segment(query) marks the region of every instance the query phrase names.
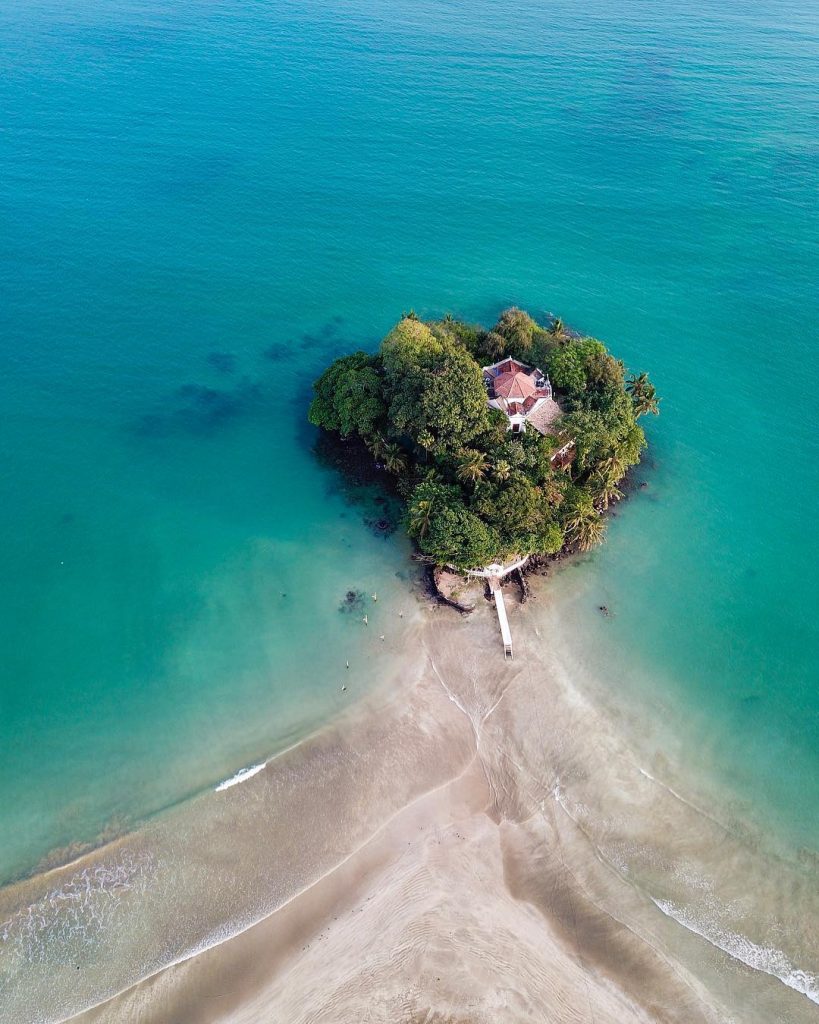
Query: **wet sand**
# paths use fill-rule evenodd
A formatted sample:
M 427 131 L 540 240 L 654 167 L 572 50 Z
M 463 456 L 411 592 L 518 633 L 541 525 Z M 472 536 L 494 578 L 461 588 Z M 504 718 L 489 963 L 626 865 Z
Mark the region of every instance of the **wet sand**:
M 509 852 L 501 830 L 488 813 L 492 798 L 479 763 L 472 762 L 463 776 L 408 807 L 357 854 L 275 914 L 238 937 L 161 974 L 80 1019 L 101 1022 L 308 1021 L 479 1021 L 516 1020 L 613 1022 L 651 1019 L 606 978 L 579 959 L 533 904 L 515 897 L 506 877 L 505 861 Z
M 114 892 L 102 888 L 67 935 L 77 963 L 65 963 L 66 937 L 52 946 L 54 892 L 63 892 L 72 879 L 50 878 L 47 891 L 17 893 L 6 990 L 21 1008 L 50 993 L 43 1015 L 6 1019 L 58 1020 L 58 1009 L 100 1004 L 74 1018 L 80 1024 L 222 1022 L 540 1022 L 807 1022 L 816 1018 L 816 948 L 817 894 L 815 865 L 785 862 L 740 822 L 702 811 L 651 776 L 621 721 L 614 720 L 575 686 L 556 642 L 548 642 L 549 602 L 519 607 L 510 601 L 517 658 L 504 662 L 491 607 L 482 603 L 469 619 L 443 608 L 426 610 L 403 674 L 405 686 L 355 708 L 348 716 L 225 793 L 208 794 L 96 858 L 97 869 L 127 855 L 146 868 Z M 18 943 L 14 929 L 32 918 L 31 906 L 44 922 Z M 93 924 L 113 898 L 119 915 Z

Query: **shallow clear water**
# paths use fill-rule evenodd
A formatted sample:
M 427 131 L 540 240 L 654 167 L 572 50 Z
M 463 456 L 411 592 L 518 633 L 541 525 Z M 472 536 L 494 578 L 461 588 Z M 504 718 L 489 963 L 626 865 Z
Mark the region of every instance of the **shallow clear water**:
M 490 319 L 507 303 L 553 311 L 604 340 L 635 369 L 649 369 L 664 399 L 660 420 L 649 424 L 652 452 L 646 487 L 615 522 L 608 547 L 577 571 L 588 574 L 577 607 L 600 658 L 632 659 L 639 671 L 622 701 L 667 694 L 676 730 L 716 776 L 803 843 L 816 843 L 819 732 L 814 509 L 818 471 L 814 397 L 817 387 L 817 21 L 812 3 L 518 4 L 344 3 L 24 3 L 1 5 L 0 286 L 2 499 L 0 878 L 30 870 L 47 852 L 159 809 L 249 764 L 339 707 L 345 660 L 352 657 L 357 688 L 378 676 L 378 663 L 355 665 L 362 633 L 337 607 L 348 586 L 382 592 L 377 614 L 392 623 L 405 586 L 406 547 L 374 536 L 312 453 L 313 436 L 303 420 L 311 381 L 324 361 L 353 346 L 372 346 L 403 309 Z

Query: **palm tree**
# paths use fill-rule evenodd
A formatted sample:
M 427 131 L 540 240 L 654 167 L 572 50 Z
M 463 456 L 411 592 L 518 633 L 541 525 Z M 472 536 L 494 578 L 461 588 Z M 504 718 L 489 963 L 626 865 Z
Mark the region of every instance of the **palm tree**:
M 627 467 L 621 458 L 612 450 L 608 455 L 603 458 L 598 464 L 596 468 L 596 475 L 602 480 L 615 484 L 625 475 Z
M 427 430 L 421 430 L 416 439 L 418 446 L 423 449 L 424 453 L 425 463 L 429 458 L 429 454 L 436 444 L 436 440 L 433 434 Z
M 383 463 L 388 472 L 398 475 L 406 469 L 406 459 L 402 448 L 396 443 L 388 443 L 384 448 Z
M 632 399 L 636 417 L 646 413 L 659 414 L 659 400 L 656 395 L 656 391 L 647 374 L 642 373 L 629 375 L 626 382 L 626 388 Z
M 613 478 L 598 474 L 594 478 L 594 488 L 595 500 L 599 508 L 603 509 L 607 509 L 611 503 L 618 501 L 624 497 L 623 493 L 617 486 Z
M 408 513 L 408 529 L 410 534 L 420 540 L 423 538 L 429 527 L 434 509 L 435 505 L 434 499 L 424 499 L 416 502 L 411 508 Z
M 631 374 L 626 380 L 626 389 L 633 399 L 638 397 L 649 383 L 648 374 L 644 372 L 639 374 Z
M 378 433 L 373 436 L 366 444 L 376 462 L 380 463 L 384 460 L 387 444 L 382 434 Z
M 602 541 L 606 528 L 606 523 L 591 501 L 577 505 L 565 523 L 567 539 L 581 550 L 585 551 L 590 549 Z
M 575 539 L 578 546 L 582 551 L 586 551 L 600 544 L 605 536 L 606 528 L 606 522 L 598 513 L 595 517 L 590 517 L 584 520 L 580 523 L 575 535 Z
M 484 476 L 489 468 L 489 464 L 482 452 L 470 449 L 466 449 L 461 455 L 458 462 L 457 474 L 458 478 L 466 482 L 470 482 L 474 485 L 478 483 Z
M 636 400 L 633 399 L 634 405 L 635 416 L 640 416 L 648 413 L 659 415 L 659 400 L 656 395 L 656 391 L 653 385 L 649 384 L 641 396 Z
M 494 478 L 499 481 L 504 481 L 509 478 L 511 471 L 511 467 L 508 461 L 499 458 L 494 464 L 492 471 Z
M 559 317 L 555 317 L 550 328 L 550 332 L 556 339 L 561 340 L 565 339 L 567 335 L 566 327 L 564 321 Z

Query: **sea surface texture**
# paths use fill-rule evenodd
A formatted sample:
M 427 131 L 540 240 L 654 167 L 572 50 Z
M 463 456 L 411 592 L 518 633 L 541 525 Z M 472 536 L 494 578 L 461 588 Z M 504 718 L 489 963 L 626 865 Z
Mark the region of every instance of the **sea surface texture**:
M 642 712 L 655 717 L 654 754 L 704 799 L 725 799 L 791 862 L 814 867 L 819 838 L 819 620 L 817 544 L 819 345 L 819 24 L 815 3 L 597 0 L 299 2 L 6 0 L 0 4 L 0 578 L 0 882 L 11 884 L 61 862 L 263 762 L 336 714 L 394 672 L 415 619 L 415 572 L 392 510 L 365 486 L 350 492 L 320 453 L 305 418 L 312 380 L 331 358 L 357 347 L 372 349 L 404 310 L 490 322 L 509 304 L 561 317 L 606 342 L 631 370 L 649 370 L 663 401 L 634 497 L 617 511 L 606 547 L 557 575 L 552 592 L 588 690 L 624 719 Z M 135 852 L 121 871 L 149 884 Z

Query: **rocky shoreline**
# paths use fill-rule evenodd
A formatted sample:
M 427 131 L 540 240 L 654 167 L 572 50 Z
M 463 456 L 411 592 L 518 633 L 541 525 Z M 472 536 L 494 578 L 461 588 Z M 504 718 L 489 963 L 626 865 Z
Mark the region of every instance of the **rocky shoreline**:
M 322 432 L 316 444 L 316 454 L 324 464 L 330 466 L 340 474 L 348 500 L 362 508 L 362 521 L 377 535 L 388 537 L 394 533 L 400 521 L 400 500 L 392 479 L 375 463 L 363 443 L 356 439 L 341 439 Z M 469 615 L 478 605 L 482 593 L 485 600 L 492 600 L 488 585 L 477 579 L 472 580 L 452 569 L 433 566 L 423 555 L 415 553 L 413 559 L 423 564 L 422 582 L 426 595 L 435 603 L 451 608 L 462 615 Z M 554 554 L 531 555 L 524 566 L 511 572 L 508 579 L 519 589 L 520 603 L 525 603 L 533 595 L 529 576 L 546 576 L 554 564 L 582 553 L 575 546 L 566 547 Z M 639 468 L 634 466 L 619 483 L 624 496 L 616 504 L 621 504 L 648 487 L 647 481 L 639 478 Z M 348 595 L 340 610 L 354 610 L 355 604 Z M 614 517 L 617 513 L 613 506 L 601 514 Z M 649 458 L 642 463 L 642 470 L 653 468 Z M 610 615 L 609 608 L 601 606 L 601 614 Z
M 464 616 L 475 610 L 477 603 L 463 597 L 481 586 L 479 582 L 470 583 L 467 578 L 450 569 L 444 569 L 429 565 L 425 575 L 428 591 L 431 597 L 439 603 L 454 609 Z M 502 581 L 504 586 L 510 579 L 519 590 L 521 604 L 525 603 L 533 596 L 529 576 L 546 576 L 554 565 L 583 553 L 574 546 L 566 547 L 554 554 L 543 555 L 531 554 L 525 565 L 509 574 L 508 580 Z M 622 504 L 648 487 L 647 481 L 639 479 L 635 468 L 629 471 L 620 483 L 624 495 L 617 504 Z M 617 514 L 613 506 L 601 514 L 612 517 Z M 604 605 L 598 609 L 606 617 L 611 615 L 609 608 Z M 492 600 L 488 586 L 483 586 L 484 598 Z M 641 468 L 652 468 L 652 464 L 648 461 Z

